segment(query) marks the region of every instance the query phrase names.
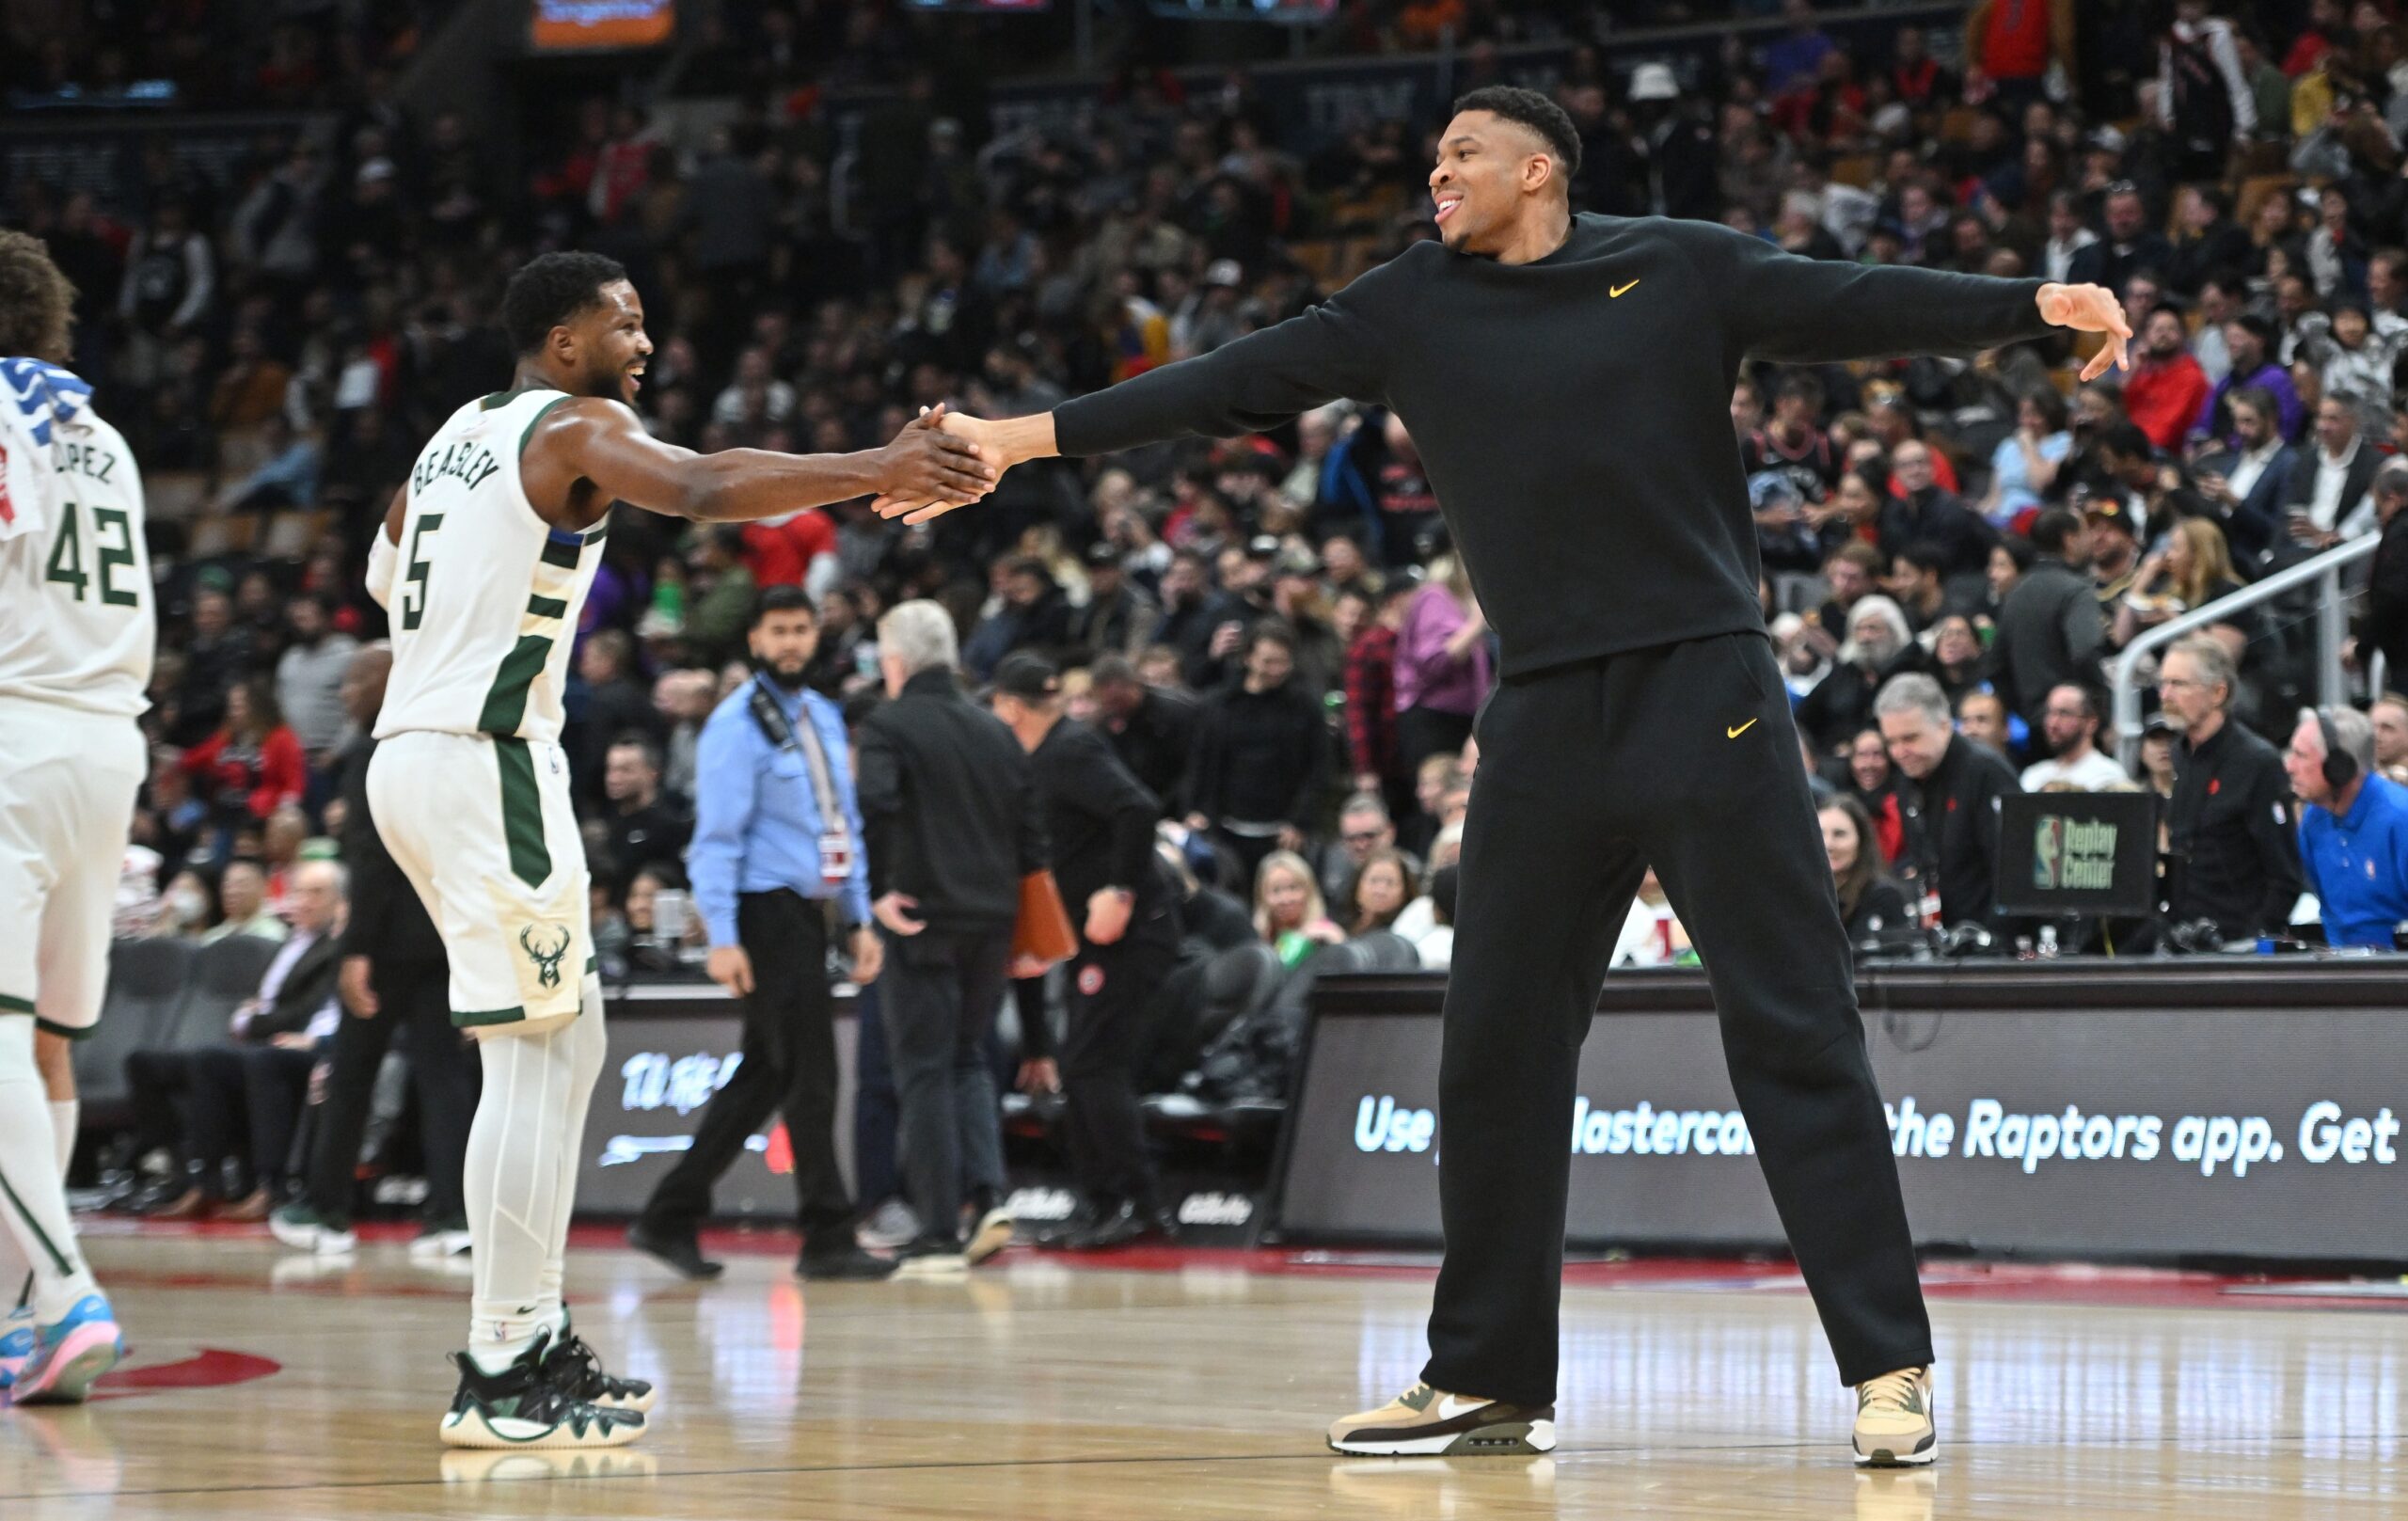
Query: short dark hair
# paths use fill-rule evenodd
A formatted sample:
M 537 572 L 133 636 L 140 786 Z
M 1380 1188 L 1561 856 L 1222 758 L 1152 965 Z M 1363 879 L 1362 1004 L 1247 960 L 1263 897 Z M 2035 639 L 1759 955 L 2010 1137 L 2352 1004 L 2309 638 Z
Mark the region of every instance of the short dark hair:
M 640 731 L 628 730 L 621 733 L 611 740 L 609 749 L 613 750 L 631 748 L 638 750 L 650 768 L 657 774 L 662 768 L 663 759 L 659 747 L 651 737 Z
M 33 357 L 62 362 L 70 356 L 60 350 L 67 341 L 76 292 L 51 258 L 43 241 L 24 232 L 0 229 L 0 356 Z
M 2023 392 L 2021 400 L 2029 402 L 2038 409 L 2051 432 L 2063 432 L 2067 422 L 2067 408 L 2065 397 L 2052 386 L 2037 386 Z
M 2147 432 L 2136 423 L 2128 420 L 2112 424 L 2099 434 L 2097 444 L 2102 451 L 2111 450 L 2128 459 L 2148 459 L 2154 457 L 2155 448 Z
M 2031 538 L 2035 548 L 2040 553 L 2062 557 L 2067 542 L 2083 527 L 2082 519 L 2065 508 L 2049 508 L 2039 514 L 2032 526 Z
M 779 584 L 763 589 L 756 599 L 750 626 L 757 627 L 772 613 L 800 611 L 810 617 L 816 625 L 817 621 L 817 610 L 808 593 L 800 585 Z
M 1472 90 L 1456 100 L 1453 112 L 1485 111 L 1530 129 L 1545 141 L 1551 154 L 1562 165 L 1562 178 L 1568 191 L 1571 179 L 1577 174 L 1582 161 L 1579 136 L 1568 113 L 1551 98 L 1537 91 L 1513 86 L 1490 86 Z
M 1898 550 L 1894 558 L 1897 562 L 1942 576 L 1946 574 L 1951 557 L 1947 547 L 1933 541 L 1922 541 L 1910 544 Z
M 553 329 L 582 311 L 601 304 L 601 288 L 627 278 L 626 270 L 616 260 L 588 252 L 562 251 L 541 255 L 513 274 L 501 301 L 501 324 L 515 353 L 522 356 L 537 351 Z
M 2255 338 L 2262 348 L 2270 349 L 2274 345 L 2275 326 L 2266 318 L 2255 312 L 2244 311 L 2226 319 L 2226 326 L 2241 326 Z
M 2227 404 L 2246 405 L 2260 418 L 2272 422 L 2278 421 L 2279 404 L 2274 393 L 2267 387 L 2252 385 L 2241 387 L 2228 393 Z
M 1275 616 L 1266 616 L 1256 621 L 1246 631 L 1244 646 L 1249 655 L 1260 642 L 1271 642 L 1285 649 L 1292 660 L 1298 654 L 1300 646 L 1296 631 L 1288 622 Z
M 1125 656 L 1116 653 L 1102 656 L 1095 661 L 1090 669 L 1091 683 L 1097 687 L 1111 685 L 1136 685 L 1140 684 L 1133 663 Z

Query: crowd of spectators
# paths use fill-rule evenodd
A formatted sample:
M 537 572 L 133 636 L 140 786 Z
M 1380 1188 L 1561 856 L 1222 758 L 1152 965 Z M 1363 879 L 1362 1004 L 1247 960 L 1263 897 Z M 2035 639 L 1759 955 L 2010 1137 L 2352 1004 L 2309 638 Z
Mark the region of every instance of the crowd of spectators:
M 198 472 L 213 519 L 261 524 L 251 550 L 191 553 L 185 523 L 158 524 L 164 636 L 150 725 L 159 760 L 136 829 L 158 866 L 126 917 L 190 934 L 277 911 L 328 823 L 346 659 L 383 622 L 359 588 L 361 547 L 422 438 L 453 408 L 507 382 L 509 357 L 491 320 L 500 278 L 540 247 L 587 246 L 628 264 L 657 347 L 638 405 L 657 436 L 699 449 L 849 450 L 881 442 L 929 403 L 1012 416 L 1222 344 L 1299 311 L 1349 267 L 1434 235 L 1421 189 L 1434 120 L 1383 120 L 1306 148 L 1276 141 L 1243 73 L 1208 95 L 1158 71 L 1125 71 L 1092 131 L 999 138 L 940 90 L 928 27 L 870 8 L 842 47 L 746 49 L 734 118 L 698 136 L 632 95 L 563 99 L 501 154 L 454 115 L 403 110 L 388 65 L 402 27 L 323 55 L 324 129 L 261 144 L 223 184 L 155 149 L 118 203 L 18 180 L 10 216 L 43 235 L 82 291 L 76 360 L 151 473 Z M 1797 700 L 1803 758 L 1842 808 L 1826 817 L 1846 908 L 1895 922 L 1900 909 L 1848 874 L 1903 877 L 1910 919 L 1963 847 L 1930 825 L 1925 784 L 1979 749 L 1984 786 L 2150 787 L 2178 799 L 2188 746 L 2173 699 L 2130 773 L 2106 725 L 2101 662 L 2146 629 L 2337 543 L 2377 533 L 2355 660 L 2408 658 L 2408 476 L 2394 366 L 2408 339 L 2408 33 L 2384 5 L 1973 6 L 1951 56 L 1911 24 L 1846 47 L 1794 0 L 1784 24 L 1673 67 L 1572 48 L 1554 87 L 1584 136 L 1581 207 L 1718 219 L 1810 256 L 2109 283 L 2133 316 L 2135 368 L 2081 387 L 2062 337 L 1958 361 L 1744 371 L 1732 400 L 1735 444 L 1757 515 L 1766 610 Z M 1476 753 L 1470 721 L 1495 676 L 1489 632 L 1401 417 L 1341 402 L 1266 435 L 1018 469 L 981 508 L 908 529 L 854 503 L 713 530 L 623 511 L 580 626 L 567 736 L 610 943 L 644 944 L 659 893 L 678 890 L 698 726 L 739 673 L 748 607 L 762 587 L 802 584 L 820 610 L 815 685 L 857 705 L 876 701 L 875 619 L 899 599 L 931 596 L 955 613 L 971 677 L 1028 648 L 1065 663 L 1074 715 L 1099 725 L 1164 805 L 1164 831 L 1204 887 L 1232 894 L 1288 959 L 1314 942 L 1402 923 L 1435 965 Z M 2285 742 L 2312 677 L 2305 607 L 2278 601 L 2219 623 L 2233 727 Z M 831 24 L 827 6 L 727 8 L 731 35 Z M 1669 911 L 1640 900 L 1624 959 L 1680 959 Z M 817 85 L 893 85 L 848 136 Z M 1487 18 L 1563 30 L 1546 8 L 1461 6 L 1473 41 Z M 309 533 L 278 546 L 263 526 L 299 514 Z M 1391 31 L 1424 8 L 1373 8 Z

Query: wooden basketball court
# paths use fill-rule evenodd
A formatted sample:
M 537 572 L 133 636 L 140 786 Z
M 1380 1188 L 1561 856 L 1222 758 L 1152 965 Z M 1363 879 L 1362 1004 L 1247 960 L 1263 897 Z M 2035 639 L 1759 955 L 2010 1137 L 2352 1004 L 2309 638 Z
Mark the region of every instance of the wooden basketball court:
M 2408 1303 L 2249 1294 L 2198 1275 L 1935 1267 L 1942 1461 L 1933 1472 L 1860 1474 L 1843 1454 L 1848 1412 L 1805 1299 L 1782 1269 L 1712 1262 L 1576 1267 L 1570 1275 L 1560 1450 L 1549 1460 L 1342 1460 L 1323 1451 L 1318 1431 L 1332 1415 L 1390 1397 L 1418 1371 L 1430 1273 L 1422 1264 L 1273 1252 L 1150 1253 L 1078 1265 L 1018 1249 L 964 1282 L 803 1287 L 767 1240 L 711 1286 L 685 1286 L 594 1230 L 571 1257 L 578 1327 L 615 1366 L 663 1385 L 655 1431 L 635 1448 L 591 1455 L 452 1453 L 435 1440 L 466 1312 L 465 1265 L 418 1266 L 389 1239 L 326 1265 L 278 1251 L 263 1235 L 98 1225 L 87 1244 L 128 1325 L 135 1355 L 80 1410 L 0 1410 L 0 1517 L 439 1517 L 1044 1518 L 1049 1521 L 1194 1518 L 1606 1516 L 1879 1518 L 2178 1516 L 2193 1521 L 2408 1516 L 2401 1430 L 2408 1404 Z

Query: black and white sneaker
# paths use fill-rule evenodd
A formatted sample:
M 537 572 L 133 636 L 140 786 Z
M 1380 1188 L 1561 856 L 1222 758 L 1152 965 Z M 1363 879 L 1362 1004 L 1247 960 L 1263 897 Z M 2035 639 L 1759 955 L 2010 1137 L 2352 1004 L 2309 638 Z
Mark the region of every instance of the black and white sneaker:
M 657 1401 L 657 1389 L 649 1381 L 613 1376 L 605 1371 L 598 1355 L 569 1327 L 564 1327 L 546 1358 L 546 1373 L 559 1383 L 572 1398 L 606 1409 L 649 1413 Z
M 618 1447 L 633 1441 L 644 1432 L 646 1418 L 640 1412 L 605 1407 L 573 1396 L 550 1371 L 553 1334 L 546 1330 L 504 1370 L 488 1375 L 467 1352 L 452 1355 L 462 1378 L 451 1407 L 440 1425 L 440 1438 L 447 1446 L 483 1449 L 568 1449 Z

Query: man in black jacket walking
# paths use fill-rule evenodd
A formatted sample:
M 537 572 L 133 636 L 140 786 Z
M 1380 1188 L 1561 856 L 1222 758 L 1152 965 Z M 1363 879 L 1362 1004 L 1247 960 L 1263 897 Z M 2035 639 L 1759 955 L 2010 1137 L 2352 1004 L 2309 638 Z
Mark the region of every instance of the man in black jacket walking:
M 356 1167 L 377 1073 L 397 1034 L 404 1030 L 421 1116 L 420 1130 L 428 1189 L 414 1257 L 455 1256 L 469 1249 L 462 1182 L 466 1143 L 483 1085 L 475 1050 L 452 1023 L 445 947 L 427 911 L 385 847 L 370 810 L 364 779 L 377 742 L 368 735 L 381 707 L 391 663 L 390 648 L 379 643 L 356 654 L 343 678 L 341 700 L 362 736 L 344 756 L 341 795 L 346 806 L 341 847 L 350 873 L 351 912 L 340 944 L 339 994 L 346 1014 L 335 1032 L 301 1198 L 277 1211 L 269 1223 L 279 1243 L 318 1255 L 345 1255 L 356 1244 L 350 1222 Z
M 1050 661 L 1025 652 L 1007 657 L 996 669 L 992 708 L 1031 755 L 1060 890 L 1079 935 L 1079 951 L 1069 966 L 1069 1020 L 1058 1059 L 1059 1080 L 1066 1094 L 1072 1168 L 1085 1196 L 1084 1219 L 1059 1242 L 1073 1250 L 1116 1246 L 1173 1228 L 1164 1214 L 1139 1110 L 1135 1068 L 1143 1042 L 1145 1007 L 1178 960 L 1180 927 L 1168 880 L 1153 848 L 1158 802 L 1091 729 L 1063 719 L 1059 674 Z
M 958 1270 L 990 1258 L 1009 1241 L 1014 1222 L 1005 1209 L 999 1105 L 984 1046 L 1006 988 L 1022 878 L 1049 864 L 1046 838 L 1030 761 L 1008 729 L 960 693 L 955 626 L 941 606 L 924 600 L 902 603 L 879 619 L 879 659 L 890 701 L 864 719 L 858 735 L 858 784 L 873 911 L 885 941 L 879 1001 L 898 1099 L 905 1173 L 923 1235 L 902 1249 L 902 1273 L 914 1275 Z M 978 1219 L 965 1248 L 958 1222 L 965 1202 Z
M 2130 329 L 2111 292 L 2091 288 L 1803 260 L 1713 223 L 1574 215 L 1567 196 L 1580 144 L 1562 109 L 1537 92 L 1493 86 L 1459 101 L 1430 179 L 1438 232 L 1298 317 L 1030 419 L 943 419 L 997 467 L 1056 454 L 1095 455 L 1176 436 L 1259 431 L 1339 397 L 1386 404 L 1403 419 L 1502 650 L 1500 686 L 1481 713 L 1440 1075 L 1440 1194 L 1446 1240 L 1422 1382 L 1388 1406 L 1337 1421 L 1329 1441 L 1346 1453 L 1531 1452 L 1553 1448 L 1560 1285 L 1576 1064 L 1628 903 L 1651 863 L 1704 959 L 1722 1023 L 1731 1075 L 1777 1207 L 1846 1382 L 1858 1387 L 1855 1460 L 1866 1464 L 1931 1462 L 1931 1342 L 1885 1117 L 1864 1049 L 1846 939 L 1759 604 L 1754 525 L 1730 430 L 1728 403 L 1744 358 L 1809 363 L 1937 351 L 1969 354 L 2066 325 L 2115 333 L 2089 371 L 2121 360 Z M 888 499 L 880 511 L 925 520 L 954 503 Z

